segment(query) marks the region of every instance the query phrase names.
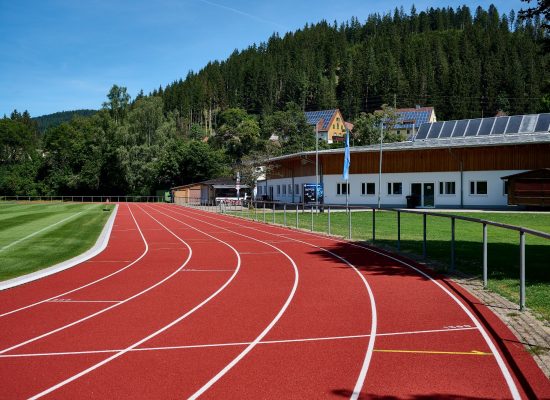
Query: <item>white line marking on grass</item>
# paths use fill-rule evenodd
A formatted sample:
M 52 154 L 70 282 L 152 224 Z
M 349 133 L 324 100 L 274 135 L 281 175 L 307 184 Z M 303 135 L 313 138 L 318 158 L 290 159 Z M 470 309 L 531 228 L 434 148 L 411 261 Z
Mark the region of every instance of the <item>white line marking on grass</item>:
M 57 295 L 41 301 L 7 312 L 0 314 L 0 318 L 9 315 L 44 303 L 49 301 L 75 292 L 95 284 L 111 277 L 131 267 L 144 257 L 148 250 L 148 245 L 132 212 L 129 210 L 133 220 L 137 227 L 145 246 L 144 252 L 137 258 L 132 262 L 124 267 L 114 272 L 96 280 L 76 288 Z
M 54 227 L 62 223 L 83 213 L 85 211 L 80 211 L 80 212 L 73 214 L 66 218 L 55 223 L 49 225 L 41 229 L 26 236 L 0 248 L 0 252 L 1 252 L 18 244 L 45 231 Z
M 478 329 L 494 355 L 496 361 L 507 384 L 511 394 L 514 399 L 521 399 L 518 389 L 502 357 L 490 337 L 485 330 L 483 326 L 464 304 L 460 300 L 441 284 L 429 275 L 410 264 L 392 256 L 365 246 L 335 238 L 323 237 L 334 242 L 345 243 L 355 247 L 361 248 L 390 259 L 399 263 L 412 269 L 421 275 L 427 278 L 447 294 L 466 314 Z M 269 232 L 240 224 L 238 226 L 266 233 L 271 233 Z M 318 237 L 320 236 L 314 233 L 295 231 L 304 235 Z M 250 223 L 253 224 L 258 223 L 251 220 Z M 283 227 L 275 227 L 281 229 Z
M 212 236 L 189 225 L 184 223 L 191 228 L 225 244 L 233 250 L 237 257 L 237 265 L 231 277 L 217 290 L 202 302 L 172 322 L 148 336 L 120 351 L 110 357 L 63 381 L 31 397 L 29 400 L 37 399 L 44 396 L 104 365 L 130 351 L 145 342 L 165 331 L 189 316 L 206 304 L 224 290 L 233 280 L 240 270 L 241 260 L 237 250 L 227 243 Z M 189 248 L 190 253 L 188 258 L 180 269 L 184 267 L 191 257 L 192 251 L 188 244 L 168 228 L 146 211 L 139 207 L 143 211 Z
M 358 276 L 362 281 L 367 290 L 371 307 L 371 332 L 369 337 L 369 341 L 364 360 L 352 394 L 351 399 L 355 400 L 359 397 L 360 391 L 364 383 L 373 353 L 376 336 L 377 324 L 377 316 L 376 305 L 373 293 L 368 282 L 362 273 L 352 264 L 344 258 L 327 249 L 310 243 L 295 239 L 289 238 L 286 242 L 298 242 L 322 250 L 343 262 L 353 269 Z M 274 233 L 262 231 L 262 232 L 275 235 Z M 245 227 L 249 229 L 261 231 L 253 228 Z M 209 224 L 220 228 L 218 225 Z M 190 217 L 186 215 L 187 218 L 198 219 Z M 173 211 L 177 214 L 183 215 L 175 211 Z M 230 222 L 224 221 L 231 224 L 236 225 Z M 205 216 L 202 213 L 201 216 Z M 246 235 L 238 234 L 244 236 Z
M 308 338 L 272 340 L 258 342 L 258 345 L 303 343 L 325 341 L 349 340 L 354 339 L 362 339 L 370 337 L 370 334 L 359 334 L 357 335 L 352 335 Z M 228 343 L 204 344 L 173 346 L 134 348 L 128 351 L 131 352 L 154 351 L 179 350 L 218 347 L 247 346 L 254 342 L 230 342 Z M 0 358 L 40 357 L 47 356 L 84 355 L 90 354 L 113 353 L 124 351 L 120 349 L 112 350 L 96 350 L 68 352 L 36 353 L 0 355 Z M 412 335 L 432 333 L 439 333 L 461 331 L 478 330 L 474 327 L 469 328 L 451 329 L 441 329 L 413 331 L 382 333 L 377 333 L 377 337 L 384 336 Z

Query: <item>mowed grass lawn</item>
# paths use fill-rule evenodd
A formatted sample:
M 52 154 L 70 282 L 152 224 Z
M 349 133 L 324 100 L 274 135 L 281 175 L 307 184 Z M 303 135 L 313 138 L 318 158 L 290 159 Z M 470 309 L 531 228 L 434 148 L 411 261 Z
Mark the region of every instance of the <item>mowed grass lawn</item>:
M 114 205 L 92 204 L 58 203 L 48 204 L 30 204 L 0 203 L 0 281 L 30 273 L 51 266 L 80 254 L 91 248 L 96 241 L 113 209 Z
M 489 288 L 515 302 L 519 302 L 519 232 L 488 226 L 488 258 Z M 545 319 L 550 322 L 550 240 L 526 235 L 526 305 L 536 311 Z M 482 224 L 456 220 L 455 224 L 455 252 L 456 268 L 468 274 L 482 276 Z M 451 219 L 427 216 L 427 258 L 449 267 L 451 258 Z M 507 213 L 453 212 L 452 214 L 466 216 L 530 228 L 536 230 L 550 233 L 550 213 Z M 401 213 L 401 253 L 422 256 L 423 238 L 423 224 L 421 215 Z M 397 249 L 397 213 L 392 211 L 377 211 L 376 216 L 376 237 L 375 244 Z M 372 241 L 372 212 L 352 212 L 352 239 Z M 331 212 L 331 233 L 348 238 L 348 215 L 344 212 Z M 313 214 L 314 231 L 328 232 L 328 212 Z M 311 230 L 311 213 L 307 210 L 298 214 L 300 228 Z M 239 212 L 237 214 L 263 221 L 263 209 Z M 288 226 L 296 226 L 296 209 L 288 210 L 286 220 Z M 280 210 L 275 213 L 275 223 L 284 224 L 284 213 Z M 273 211 L 266 209 L 266 222 L 273 222 Z

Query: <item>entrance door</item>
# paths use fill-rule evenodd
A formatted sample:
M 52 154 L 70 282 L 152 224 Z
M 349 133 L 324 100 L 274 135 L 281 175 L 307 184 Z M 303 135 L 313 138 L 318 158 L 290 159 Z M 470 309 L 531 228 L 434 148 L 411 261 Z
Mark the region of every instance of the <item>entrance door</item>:
M 424 183 L 423 186 L 423 201 L 422 205 L 425 207 L 434 207 L 435 203 L 435 184 L 433 183 Z

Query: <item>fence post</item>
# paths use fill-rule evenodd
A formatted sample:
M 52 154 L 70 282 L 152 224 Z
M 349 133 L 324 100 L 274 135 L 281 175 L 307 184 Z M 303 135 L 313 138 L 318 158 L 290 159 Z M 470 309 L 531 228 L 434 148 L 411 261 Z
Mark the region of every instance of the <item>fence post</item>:
M 265 224 L 266 220 L 266 204 L 264 200 L 263 205 L 263 221 Z
M 299 205 L 297 202 L 296 207 L 296 227 L 298 230 L 299 226 Z
M 272 215 L 272 221 L 274 225 L 275 223 L 275 203 L 273 203 L 273 205 L 272 210 L 273 208 Z
M 401 211 L 397 210 L 397 248 L 399 252 L 401 248 L 401 229 L 400 212 Z
M 427 217 L 426 213 L 423 213 L 423 256 L 424 260 L 426 259 L 427 255 L 427 248 L 426 239 L 427 235 L 426 233 Z
M 372 240 L 374 243 L 376 236 L 376 213 L 375 215 L 376 211 L 374 207 L 372 210 L 373 211 L 372 216 Z
M 453 216 L 451 219 L 451 271 L 455 271 L 455 219 Z
M 488 284 L 488 253 L 487 249 L 488 245 L 487 240 L 487 224 L 483 223 L 483 288 L 486 289 Z
M 348 239 L 351 240 L 352 238 L 352 214 L 351 210 L 348 205 L 347 209 L 348 215 Z
M 311 214 L 311 231 L 315 230 L 314 229 L 313 213 L 313 206 L 312 204 L 310 212 Z
M 328 235 L 331 235 L 331 209 L 329 205 L 328 208 Z
M 525 295 L 525 232 L 520 230 L 520 310 L 523 311 L 525 307 L 526 296 Z
M 284 224 L 285 228 L 287 224 L 287 215 L 286 213 L 287 209 L 287 205 L 285 202 L 284 207 Z

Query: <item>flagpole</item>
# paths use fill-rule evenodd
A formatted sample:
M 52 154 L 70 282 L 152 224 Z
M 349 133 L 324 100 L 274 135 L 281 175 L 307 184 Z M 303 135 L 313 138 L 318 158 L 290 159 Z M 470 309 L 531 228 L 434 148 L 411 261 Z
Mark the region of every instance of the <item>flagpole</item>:
M 346 140 L 345 145 L 344 160 L 343 177 L 345 181 L 346 189 L 346 208 L 348 211 L 349 207 L 349 172 L 350 158 L 349 135 L 349 131 L 350 130 L 346 129 Z
M 382 164 L 382 153 L 383 133 L 383 122 L 380 122 L 380 139 L 379 160 L 379 172 L 378 199 L 378 209 L 380 209 L 381 205 L 381 184 Z
M 318 157 L 318 144 L 319 140 L 318 133 L 318 121 L 315 126 L 315 140 L 316 148 L 315 146 L 316 152 L 315 159 L 316 177 L 315 198 L 316 212 L 318 212 L 319 198 L 318 200 L 319 194 L 319 178 Z

